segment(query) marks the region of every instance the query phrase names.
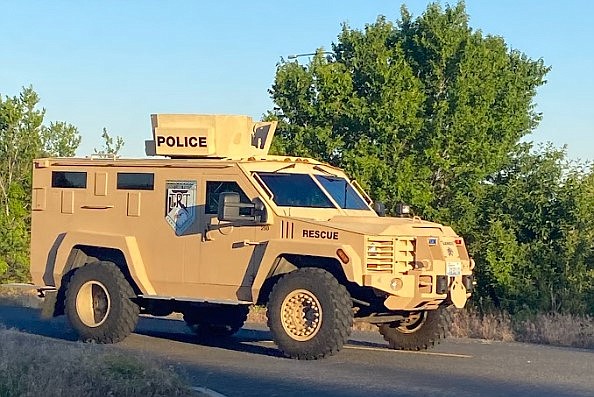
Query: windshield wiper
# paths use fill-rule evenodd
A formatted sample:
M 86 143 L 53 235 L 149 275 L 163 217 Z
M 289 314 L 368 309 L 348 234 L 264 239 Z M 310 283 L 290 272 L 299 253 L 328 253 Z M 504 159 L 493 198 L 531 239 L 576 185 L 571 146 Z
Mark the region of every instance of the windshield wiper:
M 315 170 L 326 173 L 326 174 L 331 175 L 337 177 L 339 176 L 326 170 L 319 165 L 316 165 L 312 168 Z
M 282 170 L 290 168 L 294 168 L 295 167 L 295 163 L 294 163 L 287 165 L 280 168 L 274 171 L 272 171 L 272 173 L 276 173 Z

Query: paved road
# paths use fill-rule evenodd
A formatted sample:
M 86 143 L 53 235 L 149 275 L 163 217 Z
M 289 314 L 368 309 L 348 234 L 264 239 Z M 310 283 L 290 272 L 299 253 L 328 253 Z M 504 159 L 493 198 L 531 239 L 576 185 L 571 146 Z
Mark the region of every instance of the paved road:
M 135 333 L 116 347 L 136 351 L 148 351 L 171 362 L 195 385 L 200 385 L 231 396 L 404 396 L 594 396 L 594 351 L 515 343 L 483 342 L 475 340 L 449 340 L 431 351 L 419 353 L 399 352 L 386 349 L 379 335 L 372 333 L 355 333 L 346 348 L 335 356 L 320 361 L 300 361 L 283 358 L 270 340 L 270 334 L 264 327 L 252 324 L 232 338 L 215 343 L 199 341 L 187 331 L 182 321 L 168 319 L 142 318 Z M 63 317 L 47 321 L 40 320 L 36 310 L 4 306 L 0 308 L 0 325 L 57 339 L 75 340 L 76 336 L 68 327 Z

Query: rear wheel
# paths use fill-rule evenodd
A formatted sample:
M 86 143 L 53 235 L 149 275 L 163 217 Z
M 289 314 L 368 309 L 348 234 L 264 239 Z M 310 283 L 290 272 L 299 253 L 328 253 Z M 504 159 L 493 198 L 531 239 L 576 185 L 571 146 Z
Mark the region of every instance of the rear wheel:
M 118 267 L 112 262 L 98 261 L 83 266 L 75 271 L 69 282 L 65 295 L 65 312 L 72 327 L 79 335 L 82 340 L 100 343 L 113 343 L 121 341 L 133 331 L 137 323 L 139 314 L 139 307 L 131 300 L 135 295 L 134 291 Z
M 219 306 L 221 307 L 198 308 L 184 313 L 184 319 L 192 331 L 198 335 L 206 337 L 211 336 L 223 337 L 232 335 L 239 331 L 247 319 L 249 308 L 248 306 Z
M 348 291 L 328 272 L 322 269 L 314 268 L 302 268 L 285 275 L 276 283 L 271 292 L 267 308 L 268 324 L 275 342 L 283 353 L 288 357 L 300 359 L 318 359 L 335 353 L 341 349 L 350 334 L 353 319 L 352 304 Z
M 445 335 L 441 317 L 441 309 L 412 313 L 403 321 L 379 325 L 379 332 L 389 344 L 390 348 L 398 350 L 425 350 L 437 344 Z

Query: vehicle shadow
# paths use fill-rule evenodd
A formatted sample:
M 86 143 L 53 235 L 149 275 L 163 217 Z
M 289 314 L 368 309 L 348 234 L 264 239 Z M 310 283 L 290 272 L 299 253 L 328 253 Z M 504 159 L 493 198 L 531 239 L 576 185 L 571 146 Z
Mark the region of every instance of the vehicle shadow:
M 269 331 L 247 328 L 242 329 L 236 334 L 229 337 L 201 337 L 192 333 L 183 321 L 167 318 L 155 318 L 142 316 L 139 321 L 134 333 L 141 335 L 195 345 L 207 346 L 221 349 L 275 357 L 283 357 L 282 353 L 274 347 L 262 346 L 257 343 L 272 340 Z M 21 332 L 67 341 L 78 341 L 78 335 L 70 326 L 65 316 L 61 316 L 50 319 L 41 319 L 40 310 L 31 308 L 14 306 L 0 306 L 0 327 L 17 330 Z
M 244 352 L 274 357 L 285 357 L 271 342 L 272 338 L 270 332 L 266 329 L 260 329 L 258 325 L 248 324 L 232 337 L 208 337 L 196 335 L 180 320 L 169 318 L 162 318 L 141 316 L 134 333 L 140 335 L 195 345 L 205 346 L 232 351 Z M 18 330 L 22 332 L 68 341 L 78 341 L 78 336 L 70 326 L 65 316 L 61 316 L 50 319 L 41 319 L 40 310 L 32 308 L 15 306 L 0 306 L 0 327 Z M 387 348 L 386 344 L 362 340 L 353 335 L 347 343 L 353 346 L 380 348 Z
M 183 321 L 165 318 L 159 318 L 143 317 L 140 320 L 135 332 L 137 334 L 191 344 L 211 347 L 233 351 L 243 352 L 274 357 L 283 357 L 282 353 L 274 347 L 263 346 L 258 343 L 266 341 L 271 341 L 271 336 L 269 331 L 256 329 L 245 327 L 232 336 L 226 337 L 209 337 L 192 333 Z
M 39 309 L 15 306 L 0 306 L 0 327 L 17 330 L 26 333 L 57 339 L 69 341 L 78 341 L 78 336 L 70 327 L 64 315 L 62 316 L 46 320 L 41 318 Z

